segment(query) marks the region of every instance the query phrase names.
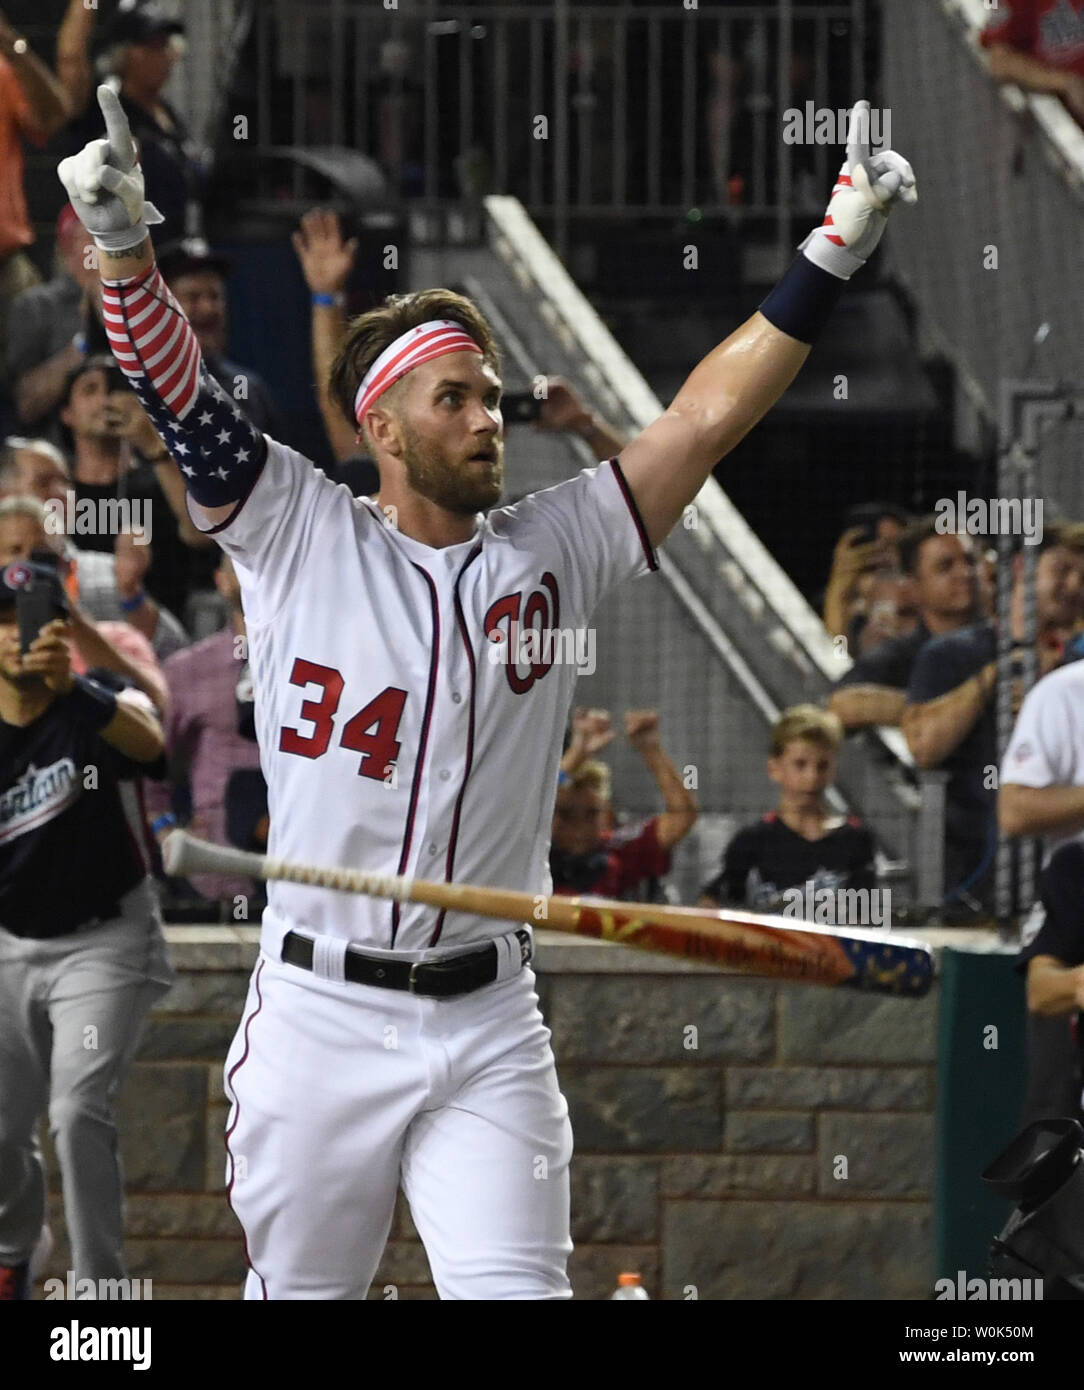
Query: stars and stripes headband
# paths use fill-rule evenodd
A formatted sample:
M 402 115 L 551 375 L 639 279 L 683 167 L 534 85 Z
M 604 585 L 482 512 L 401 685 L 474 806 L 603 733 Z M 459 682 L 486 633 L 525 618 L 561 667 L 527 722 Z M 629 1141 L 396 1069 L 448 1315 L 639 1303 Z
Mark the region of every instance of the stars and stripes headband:
M 413 368 L 447 353 L 466 351 L 482 353 L 482 349 L 459 323 L 446 320 L 428 321 L 401 335 L 378 356 L 364 376 L 355 397 L 355 418 L 360 428 L 367 412 L 381 395 Z

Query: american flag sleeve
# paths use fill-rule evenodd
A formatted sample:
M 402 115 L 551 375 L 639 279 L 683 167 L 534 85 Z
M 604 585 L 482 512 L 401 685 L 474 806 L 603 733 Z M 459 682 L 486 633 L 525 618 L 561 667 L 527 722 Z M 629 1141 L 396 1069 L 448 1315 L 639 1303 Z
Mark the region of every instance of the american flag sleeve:
M 260 473 L 267 454 L 266 440 L 206 369 L 194 331 L 155 265 L 142 276 L 119 282 L 103 281 L 103 319 L 114 357 L 179 467 L 188 491 L 199 505 L 217 508 L 246 498 Z

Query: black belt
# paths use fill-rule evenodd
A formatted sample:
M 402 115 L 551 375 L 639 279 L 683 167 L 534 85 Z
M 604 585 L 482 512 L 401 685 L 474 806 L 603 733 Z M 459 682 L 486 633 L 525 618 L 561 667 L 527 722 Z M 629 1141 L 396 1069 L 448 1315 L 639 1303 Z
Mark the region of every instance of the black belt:
M 347 947 L 344 963 L 344 978 L 350 982 L 407 991 L 419 995 L 444 998 L 469 993 L 491 983 L 497 978 L 499 961 L 498 946 L 490 943 L 481 949 L 440 961 L 412 962 L 370 955 L 352 946 Z M 291 930 L 284 938 L 282 956 L 283 962 L 311 971 L 313 967 L 314 941 Z M 524 965 L 531 959 L 531 937 L 525 929 L 516 930 Z

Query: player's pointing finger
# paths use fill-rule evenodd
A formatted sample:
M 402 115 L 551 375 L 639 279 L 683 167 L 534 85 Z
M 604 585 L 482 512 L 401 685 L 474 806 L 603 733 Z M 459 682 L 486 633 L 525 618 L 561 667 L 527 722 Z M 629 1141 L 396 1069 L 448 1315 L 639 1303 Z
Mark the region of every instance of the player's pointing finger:
M 856 102 L 850 114 L 847 136 L 847 156 L 848 170 L 853 181 L 857 169 L 862 169 L 867 177 L 867 181 L 872 181 L 870 165 L 870 103 L 864 99 Z
M 104 84 L 98 88 L 98 100 L 105 122 L 109 151 L 107 162 L 114 168 L 126 173 L 134 168 L 136 161 L 136 151 L 128 121 L 118 96 L 111 87 Z
M 870 104 L 866 99 L 855 103 L 849 120 L 847 150 L 847 168 L 853 188 L 863 194 L 872 207 L 883 209 L 891 199 L 891 195 L 879 186 L 871 161 L 870 146 Z

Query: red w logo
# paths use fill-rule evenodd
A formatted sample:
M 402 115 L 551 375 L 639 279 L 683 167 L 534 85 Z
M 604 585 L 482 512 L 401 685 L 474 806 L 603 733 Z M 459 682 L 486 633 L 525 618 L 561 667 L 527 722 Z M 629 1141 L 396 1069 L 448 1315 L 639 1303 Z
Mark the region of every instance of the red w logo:
M 510 687 L 515 694 L 525 693 L 553 667 L 555 646 L 552 635 L 559 626 L 559 592 L 556 577 L 548 570 L 541 578 L 542 588 L 531 592 L 521 610 L 523 592 L 518 591 L 500 598 L 491 605 L 484 619 L 485 637 L 501 651 L 490 650 L 489 655 L 494 664 L 503 663 Z

